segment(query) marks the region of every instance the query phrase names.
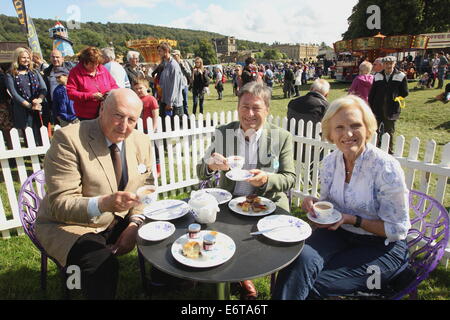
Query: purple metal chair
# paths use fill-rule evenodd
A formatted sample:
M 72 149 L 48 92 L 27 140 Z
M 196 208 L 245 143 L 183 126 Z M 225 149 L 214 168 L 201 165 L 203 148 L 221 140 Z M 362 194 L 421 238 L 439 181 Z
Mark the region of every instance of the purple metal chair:
M 420 283 L 428 277 L 431 272 L 435 269 L 444 255 L 449 239 L 449 214 L 442 204 L 430 196 L 418 191 L 410 190 L 409 201 L 410 207 L 414 212 L 414 216 L 411 220 L 411 227 L 408 233 L 407 245 L 410 250 L 409 265 L 408 271 L 414 273 L 414 278 L 405 287 L 389 299 L 397 300 L 407 295 L 412 299 L 417 299 L 417 288 Z
M 408 231 L 407 244 L 410 254 L 408 264 L 395 275 L 389 282 L 386 287 L 375 293 L 358 292 L 347 296 L 361 299 L 382 299 L 399 300 L 408 295 L 410 299 L 417 299 L 417 288 L 422 281 L 426 279 L 429 275 L 437 266 L 444 254 L 449 240 L 449 214 L 445 208 L 435 199 L 430 196 L 418 191 L 410 190 L 409 197 L 409 201 L 410 209 L 414 211 L 414 215 L 411 219 L 411 229 Z
M 41 253 L 41 289 L 45 291 L 47 286 L 47 258 L 50 258 L 57 266 L 63 278 L 63 286 L 65 290 L 66 298 L 68 293 L 65 283 L 66 275 L 65 268 L 60 265 L 56 259 L 48 255 L 36 237 L 34 227 L 37 213 L 41 202 L 46 193 L 45 188 L 45 178 L 43 170 L 40 170 L 29 176 L 20 189 L 18 198 L 19 214 L 20 219 L 25 232 L 37 248 Z

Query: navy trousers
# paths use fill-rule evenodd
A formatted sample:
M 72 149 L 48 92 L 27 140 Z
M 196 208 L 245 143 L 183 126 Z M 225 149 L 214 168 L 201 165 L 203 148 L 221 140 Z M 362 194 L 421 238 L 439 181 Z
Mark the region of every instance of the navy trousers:
M 408 254 L 406 241 L 396 241 L 385 245 L 385 238 L 375 236 L 359 235 L 340 229 L 333 231 L 319 229 L 315 230 L 310 238 L 306 240 L 305 246 L 297 259 L 287 267 L 279 272 L 274 292 L 273 299 L 291 300 L 322 299 L 332 296 L 337 296 L 351 294 L 359 291 L 364 292 L 381 289 L 407 264 Z M 378 283 L 372 280 L 379 275 L 380 288 L 376 288 Z

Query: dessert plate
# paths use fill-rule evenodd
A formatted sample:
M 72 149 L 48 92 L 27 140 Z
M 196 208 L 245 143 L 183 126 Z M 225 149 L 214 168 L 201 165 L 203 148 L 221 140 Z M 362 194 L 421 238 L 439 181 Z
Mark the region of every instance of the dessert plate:
M 171 248 L 171 252 L 175 260 L 187 266 L 198 268 L 204 268 L 213 267 L 224 263 L 230 259 L 234 254 L 236 250 L 235 242 L 228 236 L 222 233 L 217 232 L 215 245 L 211 251 L 207 251 L 203 250 L 203 244 L 202 242 L 203 236 L 212 231 L 203 230 L 197 239 L 189 239 L 188 234 L 185 234 L 177 239 L 173 244 Z M 190 241 L 195 241 L 199 243 L 202 252 L 198 258 L 189 258 L 183 255 L 183 245 Z
M 268 230 L 272 229 L 273 230 L 262 233 L 265 237 L 273 240 L 283 242 L 298 242 L 306 239 L 312 234 L 312 230 L 309 224 L 302 220 L 296 217 L 287 215 L 273 215 L 260 219 L 257 224 L 258 231 Z M 278 226 L 282 226 L 278 228 Z

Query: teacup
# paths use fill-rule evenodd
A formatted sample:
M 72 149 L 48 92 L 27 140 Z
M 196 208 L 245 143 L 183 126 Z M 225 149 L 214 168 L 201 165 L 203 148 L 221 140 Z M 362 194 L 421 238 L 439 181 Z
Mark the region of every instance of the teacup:
M 231 156 L 226 159 L 231 170 L 241 170 L 245 163 L 245 158 L 240 156 Z
M 156 201 L 157 197 L 156 187 L 152 185 L 147 185 L 139 188 L 136 193 L 138 197 L 140 202 L 143 204 L 148 205 L 155 201 Z
M 319 201 L 315 203 L 314 203 L 313 207 L 317 217 L 320 218 L 325 219 L 332 215 L 334 208 L 333 204 L 331 202 L 323 201 Z

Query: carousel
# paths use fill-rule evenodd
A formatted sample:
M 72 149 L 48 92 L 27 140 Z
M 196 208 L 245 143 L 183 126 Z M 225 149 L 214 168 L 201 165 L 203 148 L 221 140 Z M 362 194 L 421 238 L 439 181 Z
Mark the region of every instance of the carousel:
M 429 41 L 429 37 L 422 35 L 405 35 L 385 36 L 379 33 L 376 36 L 359 38 L 350 40 L 344 40 L 333 43 L 334 49 L 338 59 L 336 63 L 336 80 L 343 82 L 352 82 L 353 78 L 357 76 L 359 72 L 359 64 L 364 60 L 368 60 L 372 62 L 377 58 L 396 54 L 398 59 L 400 53 L 408 53 L 417 50 L 426 50 Z
M 161 39 L 150 37 L 149 38 L 136 40 L 131 40 L 126 42 L 126 46 L 133 49 L 138 50 L 143 57 L 146 63 L 154 64 L 158 64 L 161 60 L 159 54 L 158 56 L 157 47 L 160 43 L 165 42 L 169 44 L 172 48 L 178 45 L 176 40 Z

